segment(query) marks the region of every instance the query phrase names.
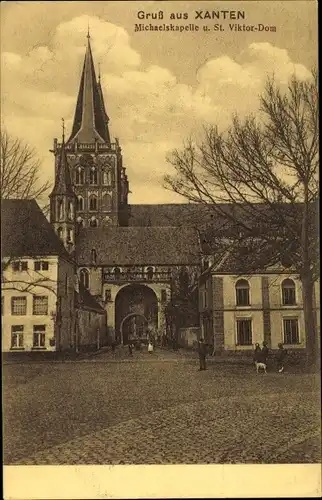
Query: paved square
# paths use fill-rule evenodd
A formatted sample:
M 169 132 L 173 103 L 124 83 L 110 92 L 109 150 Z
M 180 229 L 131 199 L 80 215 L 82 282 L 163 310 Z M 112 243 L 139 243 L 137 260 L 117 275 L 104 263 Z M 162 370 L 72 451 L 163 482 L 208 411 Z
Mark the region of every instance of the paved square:
M 4 464 L 119 464 L 222 463 L 309 463 L 320 461 L 320 425 L 319 380 L 312 375 L 296 373 L 256 375 L 252 366 L 219 363 L 215 360 L 209 361 L 207 371 L 198 373 L 198 359 L 175 353 L 156 352 L 152 355 L 135 352 L 133 358 L 128 358 L 126 353 L 115 358 L 109 353 L 101 354 L 85 361 L 11 364 L 4 365 Z

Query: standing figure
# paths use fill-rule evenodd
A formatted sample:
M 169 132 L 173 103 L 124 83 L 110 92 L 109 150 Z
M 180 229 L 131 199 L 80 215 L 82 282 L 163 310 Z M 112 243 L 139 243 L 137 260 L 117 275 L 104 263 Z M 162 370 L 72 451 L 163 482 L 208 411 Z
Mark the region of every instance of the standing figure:
M 287 350 L 285 349 L 284 348 L 282 343 L 279 343 L 278 346 L 277 360 L 278 366 L 278 372 L 280 373 L 284 373 L 285 359 L 287 355 Z
M 206 363 L 207 347 L 205 343 L 203 338 L 200 338 L 198 345 L 199 360 L 200 366 L 199 371 L 206 370 Z
M 128 343 L 129 355 L 132 356 L 133 356 L 133 345 L 131 340 L 129 344 Z
M 269 351 L 266 340 L 265 342 L 264 340 L 263 345 L 261 352 L 261 362 L 267 365 L 267 362 L 269 354 Z
M 254 362 L 256 363 L 261 362 L 262 358 L 262 351 L 260 347 L 259 343 L 257 343 L 255 344 L 254 355 Z
M 148 344 L 148 352 L 149 354 L 153 353 L 153 345 L 151 341 L 149 341 Z

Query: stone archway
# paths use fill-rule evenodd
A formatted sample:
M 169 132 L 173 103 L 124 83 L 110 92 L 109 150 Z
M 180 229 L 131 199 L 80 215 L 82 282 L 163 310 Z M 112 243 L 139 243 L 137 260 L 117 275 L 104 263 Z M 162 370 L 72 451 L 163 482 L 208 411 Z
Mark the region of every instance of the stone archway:
M 136 337 L 144 340 L 147 338 L 148 330 L 156 330 L 158 327 L 158 302 L 155 292 L 147 286 L 139 284 L 129 284 L 121 289 L 118 293 L 115 300 L 115 329 L 116 339 L 123 344 L 127 344 L 130 338 Z
M 123 344 L 127 344 L 131 341 L 133 341 L 137 338 L 144 339 L 148 328 L 148 320 L 144 315 L 135 313 L 130 313 L 123 319 L 120 325 L 121 340 Z

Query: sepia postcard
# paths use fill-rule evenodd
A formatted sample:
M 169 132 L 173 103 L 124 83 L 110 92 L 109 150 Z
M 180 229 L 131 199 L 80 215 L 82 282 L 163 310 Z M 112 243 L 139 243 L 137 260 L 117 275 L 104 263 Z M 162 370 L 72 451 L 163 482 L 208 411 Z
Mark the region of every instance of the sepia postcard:
M 235 1 L 9 1 L 1 4 L 1 275 L 4 499 L 8 500 L 122 498 L 247 498 L 321 497 L 320 310 L 319 227 L 319 124 L 317 8 L 316 1 Z

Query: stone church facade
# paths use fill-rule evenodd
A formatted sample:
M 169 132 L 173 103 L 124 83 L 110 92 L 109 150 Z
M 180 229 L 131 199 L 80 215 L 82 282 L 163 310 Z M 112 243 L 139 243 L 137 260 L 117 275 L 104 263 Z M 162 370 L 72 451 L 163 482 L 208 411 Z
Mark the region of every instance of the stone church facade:
M 50 221 L 68 251 L 76 260 L 80 282 L 103 304 L 106 311 L 109 338 L 125 343 L 133 336 L 145 337 L 149 331 L 156 337 L 164 336 L 166 330 L 165 307 L 171 300 L 171 284 L 175 274 L 183 271 L 194 278 L 198 276 L 200 260 L 198 234 L 191 228 L 178 227 L 165 218 L 155 224 L 144 216 L 144 205 L 132 206 L 128 204 L 129 183 L 124 165 L 121 146 L 118 140 L 112 141 L 109 130 L 109 118 L 106 112 L 100 79 L 96 79 L 89 35 L 71 135 L 65 142 L 64 134 L 61 144 L 55 139 L 52 151 L 55 158 L 55 184 L 50 197 Z M 162 212 L 162 204 L 155 209 Z

